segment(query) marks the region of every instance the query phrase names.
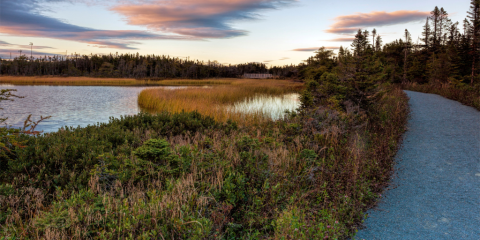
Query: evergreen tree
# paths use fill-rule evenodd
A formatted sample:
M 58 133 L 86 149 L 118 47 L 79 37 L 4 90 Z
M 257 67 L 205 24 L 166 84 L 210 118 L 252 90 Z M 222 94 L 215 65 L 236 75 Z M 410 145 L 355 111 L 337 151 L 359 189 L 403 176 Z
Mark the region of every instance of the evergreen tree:
M 437 47 L 439 35 L 439 22 L 441 13 L 438 7 L 436 6 L 432 12 L 430 18 L 432 19 L 433 23 L 433 46 L 436 50 Z
M 476 61 L 478 57 L 478 42 L 480 39 L 479 34 L 480 36 L 480 0 L 471 0 L 471 4 L 470 9 L 467 13 L 468 13 L 468 17 L 470 20 L 471 26 L 469 31 L 471 36 L 472 36 L 471 45 L 472 70 L 471 75 L 471 79 L 470 84 L 473 85 L 476 71 Z
M 429 44 L 431 39 L 430 34 L 431 36 L 431 30 L 429 22 L 430 17 L 427 17 L 426 22 L 425 26 L 424 24 L 422 35 L 425 37 L 421 39 L 425 44 L 425 48 L 427 49 L 429 48 Z
M 404 67 L 403 80 L 404 84 L 407 80 L 407 54 L 409 50 L 410 47 L 411 49 L 411 35 L 407 29 L 405 29 L 405 36 L 404 34 L 405 39 L 404 46 L 405 44 L 404 53 Z

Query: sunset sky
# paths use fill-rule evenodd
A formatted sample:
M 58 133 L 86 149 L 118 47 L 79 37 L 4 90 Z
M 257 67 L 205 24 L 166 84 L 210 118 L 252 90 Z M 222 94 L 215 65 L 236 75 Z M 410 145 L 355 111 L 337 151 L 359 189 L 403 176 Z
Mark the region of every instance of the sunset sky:
M 453 21 L 460 21 L 459 29 L 469 7 L 469 0 L 405 0 L 401 1 L 381 0 L 339 0 L 335 1 L 315 0 L 144 0 L 137 1 L 127 0 L 0 0 L 0 57 L 19 56 L 18 49 L 30 56 L 30 42 L 34 43 L 34 55 L 76 53 L 84 54 L 133 53 L 162 55 L 203 60 L 216 60 L 221 63 L 263 62 L 272 65 L 298 64 L 313 54 L 313 50 L 323 46 L 333 49 L 351 44 L 351 39 L 359 28 L 371 30 L 375 27 L 386 43 L 402 36 L 405 28 L 411 31 L 414 42 L 420 35 L 426 18 L 435 6 L 444 7 Z

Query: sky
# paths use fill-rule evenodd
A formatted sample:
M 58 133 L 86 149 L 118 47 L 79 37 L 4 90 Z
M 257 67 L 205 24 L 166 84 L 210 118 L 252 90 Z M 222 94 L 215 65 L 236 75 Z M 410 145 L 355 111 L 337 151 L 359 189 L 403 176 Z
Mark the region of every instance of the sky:
M 442 7 L 447 11 L 453 22 L 460 21 L 460 27 L 469 7 L 469 0 L 404 0 L 400 1 L 386 0 L 329 0 L 120 0 L 0 0 L 0 58 L 17 57 L 20 53 L 29 55 L 33 43 L 33 56 L 60 54 L 88 54 L 131 53 L 165 55 L 175 57 L 215 61 L 224 64 L 234 64 L 250 62 L 263 62 L 270 66 L 298 64 L 314 54 L 314 51 L 323 46 L 334 51 L 340 46 L 349 47 L 357 29 L 371 30 L 375 27 L 385 43 L 402 37 L 405 29 L 409 30 L 415 42 L 420 36 L 427 17 L 435 6 Z

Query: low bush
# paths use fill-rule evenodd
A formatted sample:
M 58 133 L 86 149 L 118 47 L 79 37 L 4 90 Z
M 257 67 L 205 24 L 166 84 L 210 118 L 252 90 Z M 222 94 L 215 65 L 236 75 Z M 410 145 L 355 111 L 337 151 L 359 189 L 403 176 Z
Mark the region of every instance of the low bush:
M 315 106 L 276 122 L 266 121 L 257 126 L 239 126 L 233 121 L 220 122 L 196 112 L 162 113 L 156 115 L 144 114 L 113 119 L 106 123 L 80 128 L 64 128 L 57 132 L 37 136 L 16 135 L 16 141 L 24 143 L 24 147 L 16 147 L 8 159 L 0 156 L 6 166 L 0 171 L 0 234 L 8 239 L 106 239 L 257 239 L 261 238 L 292 239 L 344 238 L 355 233 L 355 227 L 363 220 L 363 211 L 374 202 L 391 173 L 393 157 L 406 120 L 407 100 L 402 91 L 383 85 L 365 109 L 341 103 L 341 108 Z

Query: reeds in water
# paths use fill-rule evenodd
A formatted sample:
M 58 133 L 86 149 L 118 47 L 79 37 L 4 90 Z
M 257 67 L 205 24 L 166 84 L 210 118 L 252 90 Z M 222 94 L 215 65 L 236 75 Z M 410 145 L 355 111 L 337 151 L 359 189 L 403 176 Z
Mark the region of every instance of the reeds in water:
M 289 81 L 275 80 L 238 80 L 233 82 L 229 85 L 215 86 L 207 88 L 194 88 L 180 89 L 174 91 L 160 88 L 146 89 L 139 94 L 138 103 L 143 108 L 159 112 L 165 111 L 175 113 L 185 111 L 198 111 L 199 113 L 213 117 L 216 121 L 226 121 L 229 119 L 242 123 L 252 123 L 271 118 L 271 113 L 264 110 L 266 108 L 246 109 L 240 106 L 247 105 L 259 97 L 278 96 L 282 96 L 286 94 L 298 92 L 302 88 L 303 84 Z

